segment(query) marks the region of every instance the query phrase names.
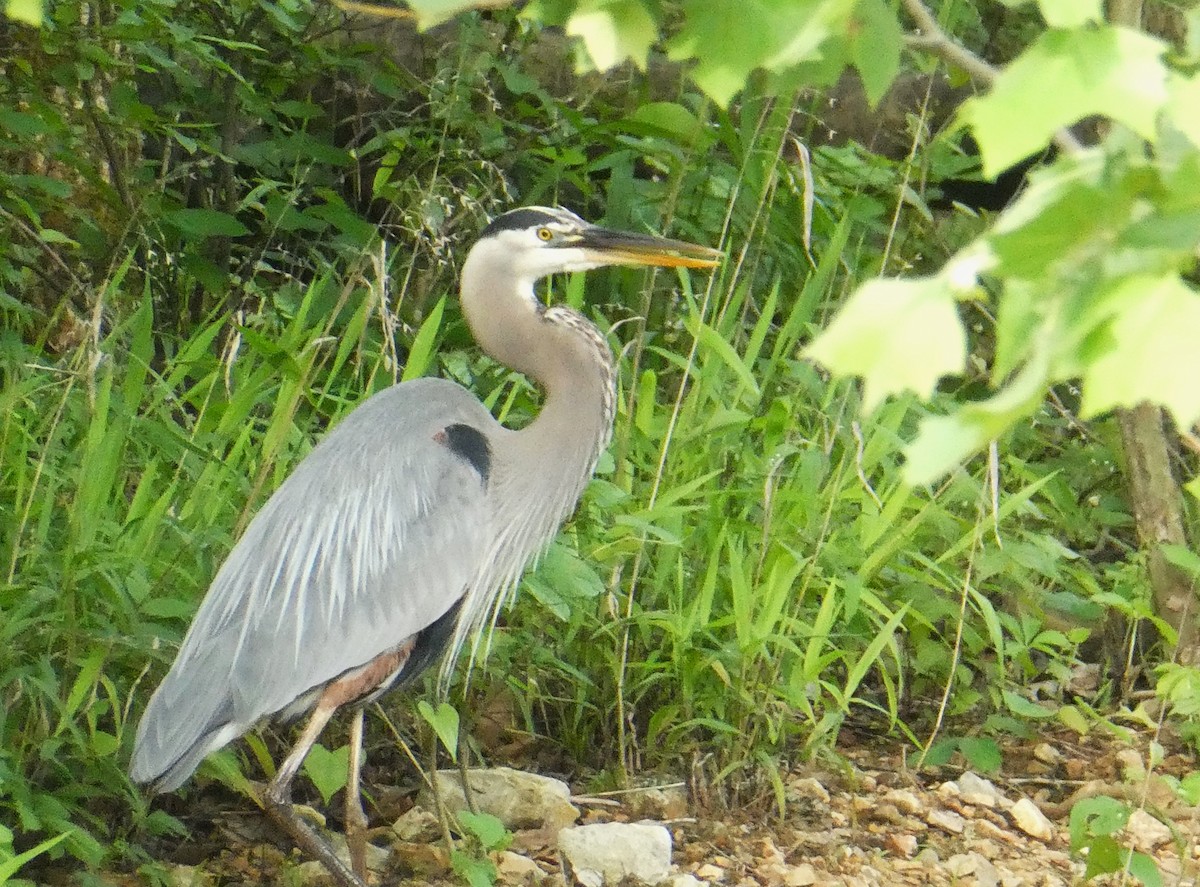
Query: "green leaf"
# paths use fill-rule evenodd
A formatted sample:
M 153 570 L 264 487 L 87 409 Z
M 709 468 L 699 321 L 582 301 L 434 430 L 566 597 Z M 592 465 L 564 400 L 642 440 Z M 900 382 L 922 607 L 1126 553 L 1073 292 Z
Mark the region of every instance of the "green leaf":
M 691 145 L 706 140 L 708 133 L 702 122 L 687 108 L 675 102 L 652 102 L 638 106 L 629 119 L 661 131 L 670 138 L 684 145 Z
M 859 0 L 849 42 L 851 59 L 859 71 L 869 103 L 874 107 L 888 90 L 899 69 L 901 51 L 903 44 L 903 32 L 891 7 L 882 0 Z
M 1111 835 L 1125 826 L 1131 812 L 1129 807 L 1123 802 L 1110 797 L 1101 796 L 1081 799 L 1074 804 L 1071 811 L 1069 823 L 1070 841 L 1072 850 L 1077 851 L 1088 844 L 1089 839 Z
M 1160 403 L 1170 411 L 1179 427 L 1190 427 L 1200 416 L 1200 387 L 1194 381 L 1200 377 L 1200 349 L 1196 348 L 1195 333 L 1200 327 L 1200 296 L 1175 275 L 1163 275 L 1158 277 L 1136 276 L 1121 281 L 1105 299 L 1116 312 L 1109 328 L 1110 344 L 1085 368 L 1081 416 L 1091 417 L 1117 406 L 1134 406 L 1143 401 Z
M 408 4 L 416 14 L 419 28 L 425 30 L 447 21 L 456 16 L 471 9 L 486 8 L 492 8 L 496 6 L 496 0 L 414 0 Z
M 1030 700 L 1011 690 L 1004 690 L 1002 695 L 1008 709 L 1018 716 L 1034 719 L 1045 719 L 1054 717 L 1055 711 Z
M 6 7 L 6 14 L 9 18 L 38 28 L 43 22 L 43 9 L 41 0 L 7 0 Z
M 958 749 L 973 769 L 985 773 L 994 773 L 999 771 L 1002 763 L 1002 757 L 999 747 L 995 741 L 989 738 L 965 737 L 958 740 Z
M 1043 148 L 1055 132 L 1093 114 L 1104 116 L 1125 124 L 1147 140 L 1154 139 L 1157 115 L 1167 102 L 1166 69 L 1162 59 L 1164 43 L 1143 33 L 1118 27 L 1102 26 L 1088 30 L 1049 30 L 1000 73 L 990 93 L 970 100 L 963 106 L 962 117 L 973 129 L 981 151 L 985 176 L 994 177 L 1008 167 Z
M 186 235 L 198 238 L 214 236 L 239 236 L 249 233 L 249 229 L 232 215 L 216 210 L 204 208 L 174 210 L 163 214 L 164 221 Z
M 507 829 L 501 819 L 489 813 L 474 813 L 468 810 L 462 810 L 457 815 L 460 823 L 466 831 L 473 835 L 487 852 L 505 849 L 511 843 L 513 836 Z
M 1161 874 L 1154 859 L 1143 852 L 1133 851 L 1128 859 L 1128 872 L 1148 887 L 1160 887 L 1163 883 Z
M 0 860 L 0 885 L 4 883 L 18 873 L 21 868 L 37 857 L 47 852 L 69 837 L 70 832 L 63 832 L 38 844 L 31 848 L 11 858 Z
M 639 0 L 581 0 L 566 25 L 566 33 L 582 40 L 593 63 L 598 70 L 604 71 L 629 59 L 641 70 L 645 69 L 650 48 L 657 37 L 658 30 L 656 22 Z
M 497 880 L 498 874 L 495 865 L 488 858 L 480 859 L 460 850 L 454 850 L 451 855 L 452 870 L 466 881 L 469 887 L 493 887 Z
M 1068 28 L 1081 26 L 1093 22 L 1103 21 L 1103 11 L 1102 0 L 1039 0 L 1038 4 L 1043 17 L 1047 24 L 1055 28 Z
M 1169 98 L 1167 108 L 1167 116 L 1171 124 L 1182 132 L 1196 147 L 1200 147 L 1200 115 L 1195 112 L 1200 106 L 1200 73 L 1187 76 L 1177 72 L 1172 72 L 1169 83 Z
M 327 750 L 322 744 L 315 743 L 304 760 L 303 767 L 305 773 L 320 793 L 324 803 L 328 804 L 333 795 L 347 785 L 350 753 L 350 745 L 344 745 L 333 751 Z
M 447 298 L 442 297 L 434 306 L 422 323 L 410 349 L 400 380 L 405 381 L 421 377 L 428 371 L 433 359 L 435 342 L 440 329 Z
M 457 747 L 459 735 L 459 715 L 456 709 L 448 703 L 440 702 L 436 710 L 425 700 L 420 700 L 417 705 L 418 711 L 422 718 L 433 728 L 441 743 L 453 760 L 457 762 Z
M 818 361 L 837 374 L 863 376 L 863 412 L 869 415 L 886 396 L 907 390 L 929 399 L 942 376 L 962 371 L 966 357 L 966 337 L 957 313 L 953 290 L 939 277 L 907 280 L 873 279 L 857 289 L 825 331 L 806 350 L 806 356 Z
M 1107 834 L 1090 839 L 1086 844 L 1088 851 L 1085 869 L 1085 879 L 1090 879 L 1098 875 L 1116 872 L 1123 868 L 1123 862 L 1121 849 L 1113 838 Z
M 996 438 L 1017 419 L 1032 412 L 1043 398 L 1047 381 L 1046 357 L 1037 351 L 1013 380 L 995 396 L 983 402 L 965 405 L 949 416 L 932 416 L 921 419 L 917 437 L 905 450 L 904 477 L 909 484 L 918 485 L 932 482 Z
M 845 32 L 855 0 L 744 0 L 736 5 L 705 0 L 685 0 L 683 5 L 684 19 L 679 31 L 668 47 L 668 57 L 678 61 L 695 61 L 691 79 L 723 108 L 743 88 L 751 72 L 760 67 L 777 72 L 822 58 L 821 47 L 833 34 Z

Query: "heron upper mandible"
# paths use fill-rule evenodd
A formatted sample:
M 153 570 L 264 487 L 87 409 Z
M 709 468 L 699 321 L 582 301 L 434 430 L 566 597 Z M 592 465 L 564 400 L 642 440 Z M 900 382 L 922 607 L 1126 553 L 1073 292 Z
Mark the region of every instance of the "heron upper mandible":
M 502 214 L 485 228 L 463 264 L 460 299 L 470 330 L 482 349 L 499 362 L 532 378 L 545 393 L 540 413 L 525 429 L 514 431 L 501 426 L 477 398 L 454 382 L 430 378 L 401 383 L 372 396 L 350 413 L 303 459 L 252 520 L 212 582 L 167 676 L 151 697 L 137 731 L 129 775 L 161 792 L 177 788 L 204 759 L 266 718 L 290 719 L 311 710 L 307 726 L 263 794 L 264 807 L 303 849 L 322 862 L 342 887 L 364 887 L 366 822 L 359 794 L 363 704 L 414 678 L 442 654 L 444 679 L 462 650 L 517 583 L 529 560 L 547 545 L 574 508 L 611 434 L 615 405 L 615 368 L 605 337 L 585 316 L 565 306 L 545 307 L 534 293 L 535 281 L 552 274 L 615 265 L 715 267 L 721 253 L 695 244 L 595 227 L 563 208 L 528 207 Z M 290 804 L 290 783 L 335 710 L 354 705 L 345 825 L 353 864 L 348 868 Z

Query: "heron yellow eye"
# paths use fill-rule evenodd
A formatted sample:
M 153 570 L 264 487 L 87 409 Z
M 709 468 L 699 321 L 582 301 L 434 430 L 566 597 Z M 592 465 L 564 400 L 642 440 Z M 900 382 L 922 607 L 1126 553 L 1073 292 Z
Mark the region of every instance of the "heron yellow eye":
M 553 239 L 553 233 L 549 228 L 543 227 L 537 230 L 537 237 L 544 242 L 548 242 Z

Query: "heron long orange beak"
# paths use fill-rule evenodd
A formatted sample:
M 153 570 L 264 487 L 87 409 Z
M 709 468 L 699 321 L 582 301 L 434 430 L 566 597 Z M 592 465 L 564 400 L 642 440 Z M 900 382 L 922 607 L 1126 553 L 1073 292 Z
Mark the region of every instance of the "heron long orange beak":
M 645 234 L 621 232 L 596 226 L 592 226 L 584 230 L 570 246 L 588 251 L 598 260 L 606 264 L 647 265 L 670 267 L 711 268 L 718 266 L 724 255 L 718 250 L 682 241 Z

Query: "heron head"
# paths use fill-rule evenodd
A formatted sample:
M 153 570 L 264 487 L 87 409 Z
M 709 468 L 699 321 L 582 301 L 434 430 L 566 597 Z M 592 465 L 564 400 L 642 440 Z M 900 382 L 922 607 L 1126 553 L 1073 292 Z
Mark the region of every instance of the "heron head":
M 587 270 L 608 265 L 647 265 L 673 267 L 711 268 L 718 265 L 722 256 L 719 251 L 687 242 L 638 233 L 621 232 L 588 223 L 570 211 L 561 208 L 527 207 L 508 212 L 494 219 L 481 234 L 480 243 L 490 240 L 505 250 L 518 277 L 535 280 L 555 273 Z

